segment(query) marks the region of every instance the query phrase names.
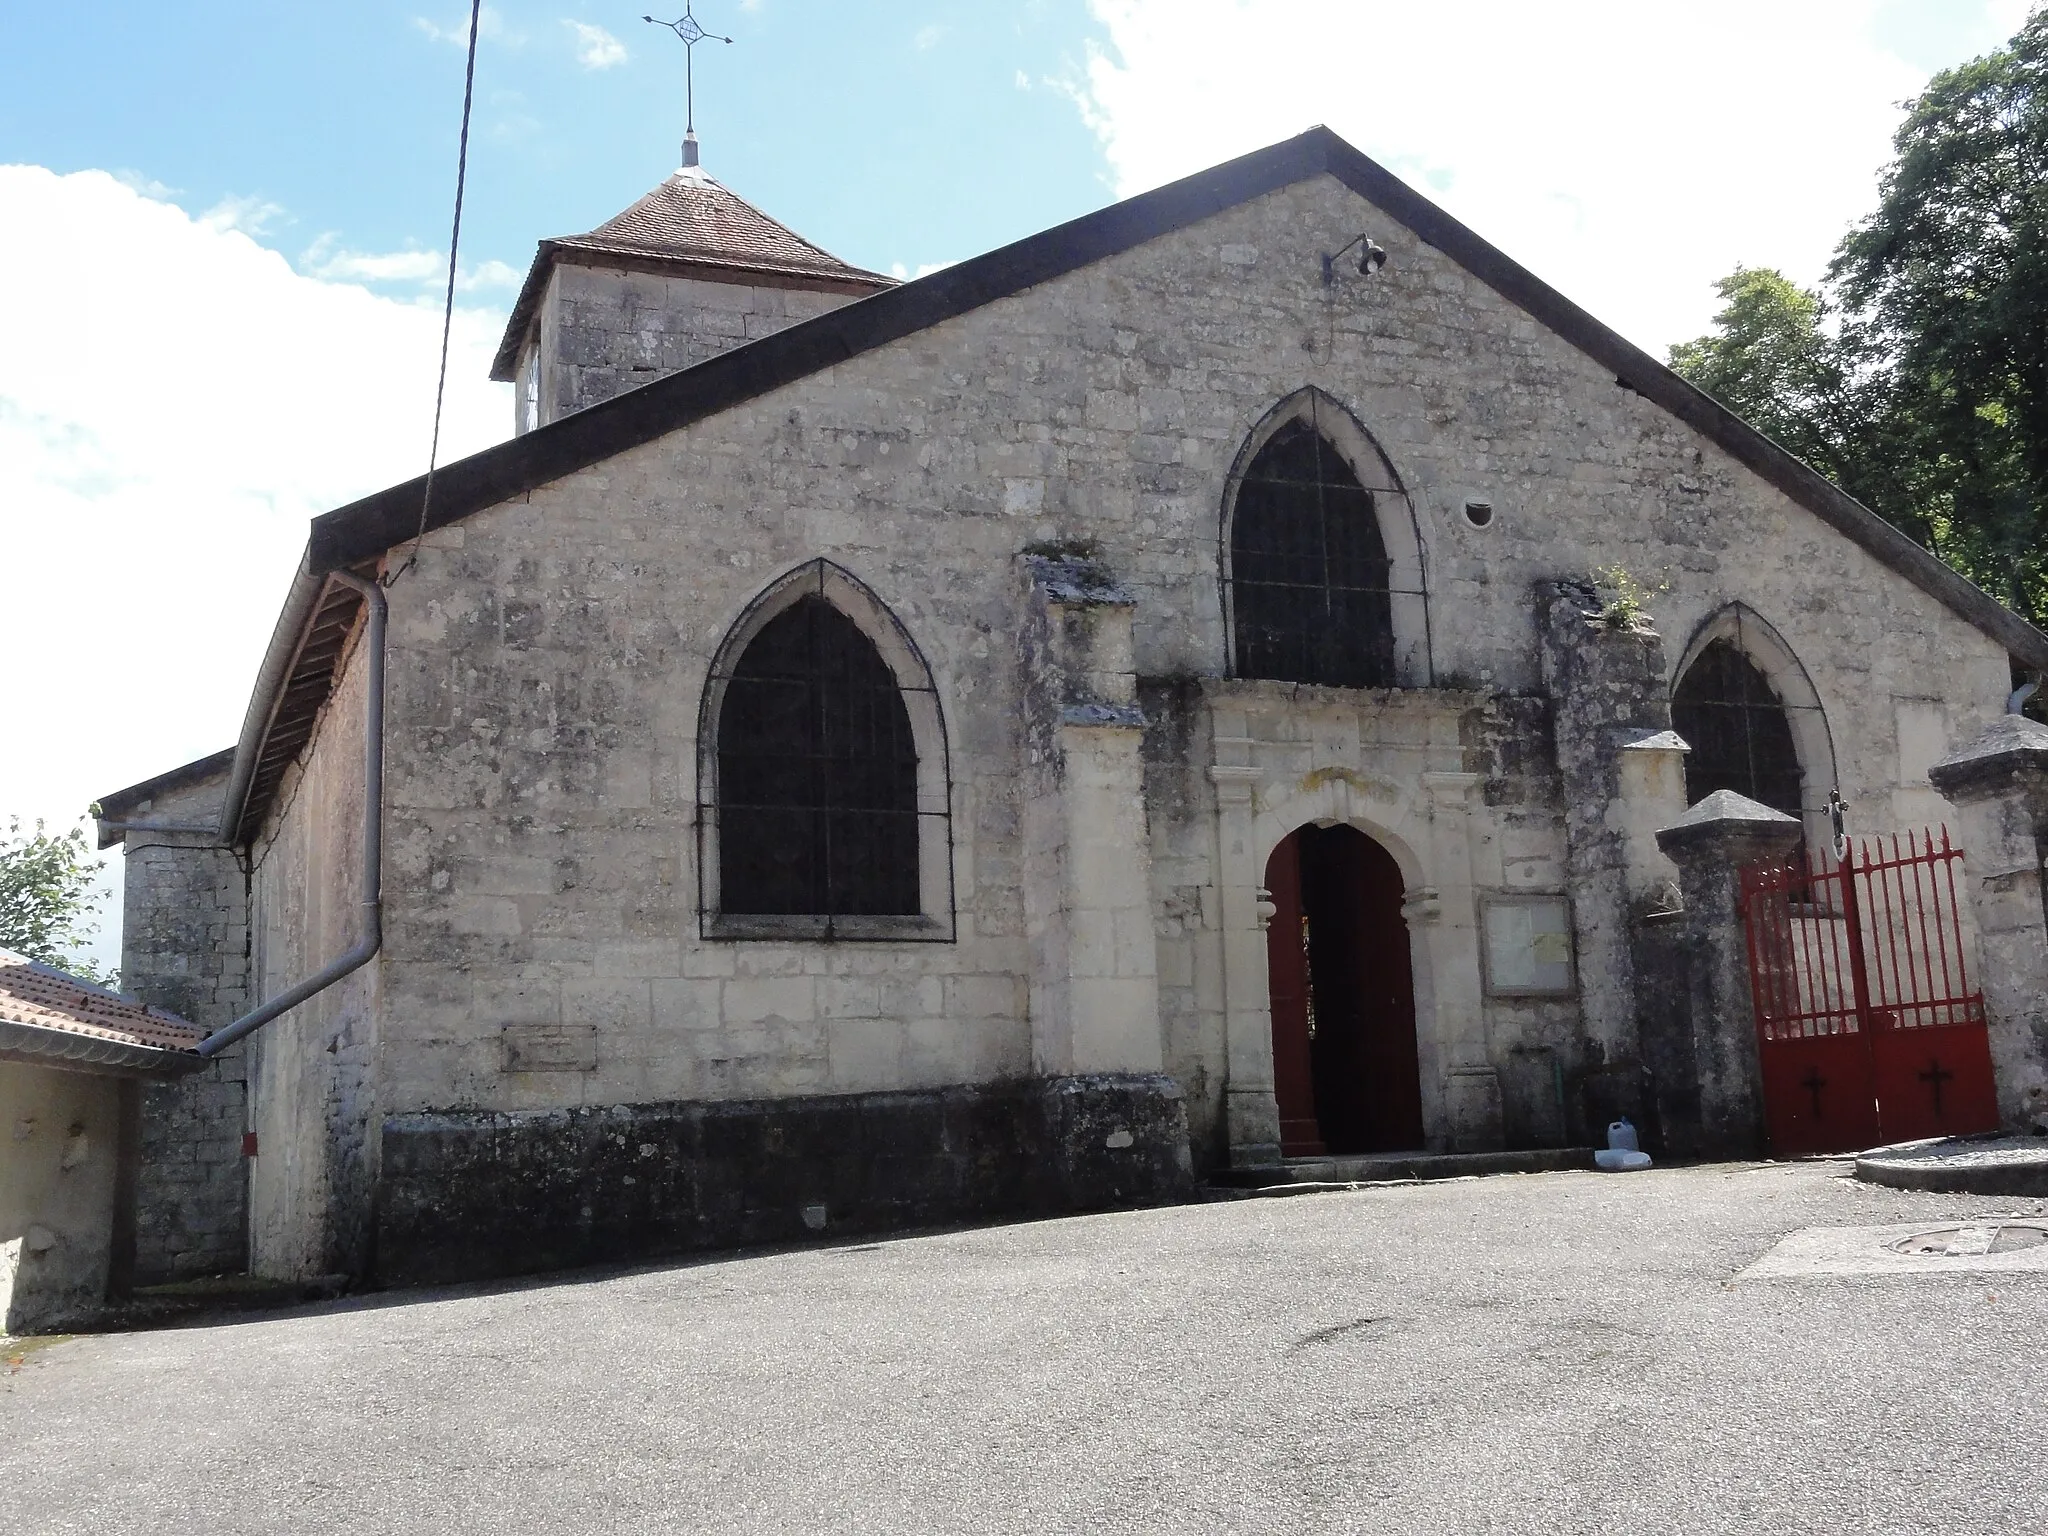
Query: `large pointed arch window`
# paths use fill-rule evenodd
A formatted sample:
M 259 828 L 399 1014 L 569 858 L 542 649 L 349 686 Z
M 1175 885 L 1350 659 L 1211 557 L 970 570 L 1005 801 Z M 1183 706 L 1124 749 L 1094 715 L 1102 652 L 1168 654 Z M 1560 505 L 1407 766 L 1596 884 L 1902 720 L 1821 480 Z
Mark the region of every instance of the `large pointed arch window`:
M 1688 667 L 1672 695 L 1672 726 L 1690 747 L 1685 767 L 1688 802 L 1694 804 L 1717 790 L 1728 789 L 1796 818 L 1802 815 L 1804 777 L 1788 711 L 1762 671 L 1729 639 L 1709 640 Z
M 1230 518 L 1230 607 L 1235 671 L 1238 676 L 1353 687 L 1391 686 L 1396 682 L 1392 564 L 1381 530 L 1374 491 L 1366 488 L 1346 458 L 1319 428 L 1314 411 L 1289 418 L 1265 441 L 1240 477 Z
M 765 593 L 727 642 L 707 693 L 699 781 L 709 793 L 699 812 L 707 937 L 923 938 L 950 937 L 950 863 L 944 742 L 928 672 L 897 624 L 865 588 L 827 562 L 813 562 Z

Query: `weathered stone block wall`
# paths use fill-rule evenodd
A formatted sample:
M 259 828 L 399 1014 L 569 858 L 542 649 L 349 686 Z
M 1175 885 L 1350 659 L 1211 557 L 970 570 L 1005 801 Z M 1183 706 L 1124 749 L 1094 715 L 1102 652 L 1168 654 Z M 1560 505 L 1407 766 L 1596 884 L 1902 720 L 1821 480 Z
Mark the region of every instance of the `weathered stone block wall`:
M 540 311 L 541 395 L 543 424 L 852 301 L 857 295 L 767 284 L 722 282 L 560 262 L 556 267 Z
M 241 1271 L 247 1266 L 247 1171 L 241 1146 L 248 1116 L 244 1049 L 236 1046 L 193 1074 L 140 1086 L 140 1162 L 136 1185 L 134 1280 L 138 1284 Z M 232 850 L 196 846 L 202 838 L 132 832 L 124 837 L 122 974 L 124 990 L 210 1030 L 230 1022 L 250 1008 L 248 894 L 242 862 Z M 206 825 L 218 817 L 226 775 L 163 792 L 125 814 L 136 820 Z
M 431 536 L 421 565 L 394 589 L 388 805 L 385 1078 L 393 1111 L 456 1107 L 515 1108 L 834 1093 L 988 1080 L 1029 1071 L 1013 759 L 991 755 L 1004 724 L 946 703 L 959 940 L 955 943 L 709 942 L 698 937 L 695 813 L 696 716 L 710 654 L 770 568 L 750 554 L 736 567 L 724 547 L 694 557 L 663 532 L 642 556 L 612 545 L 608 513 L 596 507 L 585 554 L 561 542 L 580 536 L 558 523 L 470 543 L 467 527 Z M 532 1031 L 582 1032 L 591 1050 L 550 1066 L 528 1063 L 513 1043 Z M 983 633 L 977 647 L 1014 698 L 1012 647 Z M 985 848 L 995 877 L 987 889 L 977 859 Z
M 370 1190 L 374 1180 L 374 1058 L 379 966 L 376 960 L 248 1037 L 251 1122 L 259 1137 L 250 1175 L 250 1268 L 259 1275 L 284 1279 L 361 1272 L 367 1261 Z M 363 781 L 364 669 L 359 651 L 347 659 L 342 681 L 326 708 L 309 749 L 284 779 L 277 802 L 281 808 L 252 847 L 253 974 L 257 997 L 270 998 L 318 970 L 354 943 L 359 918 Z
M 1552 724 L 1567 837 L 1567 867 L 1579 971 L 1580 1010 L 1586 1055 L 1594 1065 L 1566 1103 L 1568 1129 L 1583 1139 L 1624 1115 L 1640 1123 L 1650 1094 L 1646 1092 L 1635 964 L 1636 909 L 1631 888 L 1631 856 L 1620 732 L 1667 732 L 1671 724 L 1662 640 L 1655 632 L 1630 626 L 1611 628 L 1599 619 L 1598 599 L 1588 585 L 1541 582 L 1533 596 L 1539 615 L 1545 691 L 1551 701 Z M 1673 818 L 1684 810 L 1681 788 L 1668 808 Z
M 1499 827 L 1491 838 L 1482 835 L 1477 894 L 1553 893 L 1568 887 L 1569 845 L 1566 824 L 1567 799 L 1558 766 L 1552 703 L 1539 696 L 1489 692 L 1483 706 L 1463 716 L 1461 738 L 1468 768 L 1484 776 L 1477 798 L 1481 816 Z M 1486 998 L 1488 1056 L 1496 1071 L 1501 1103 L 1503 1147 L 1522 1149 L 1582 1143 L 1586 1132 L 1581 1122 L 1585 1078 L 1600 1069 L 1600 1060 L 1589 1048 L 1579 996 Z
M 1903 779 L 1896 699 L 1940 692 L 1944 719 L 1971 721 L 1999 707 L 2007 663 L 1994 644 L 1330 179 L 1295 186 L 792 384 L 442 530 L 394 593 L 384 1058 L 389 1110 L 510 1109 L 786 1095 L 987 1081 L 1028 1068 L 1019 852 L 1020 697 L 1011 657 L 1021 612 L 1012 559 L 1027 542 L 1090 539 L 1135 598 L 1134 670 L 1166 690 L 1228 670 L 1216 560 L 1225 476 L 1247 432 L 1281 397 L 1312 383 L 1351 408 L 1376 437 L 1415 500 L 1430 584 L 1432 675 L 1499 700 L 1500 763 L 1532 764 L 1541 734 L 1534 582 L 1617 563 L 1668 589 L 1654 604 L 1665 633 L 1678 638 L 1735 598 L 1767 617 L 1817 680 L 1850 796 L 1881 804 Z M 714 942 L 696 936 L 696 715 L 711 655 L 745 604 L 781 571 L 821 554 L 842 563 L 887 602 L 931 663 L 948 732 L 959 942 L 927 945 Z M 1215 883 L 1213 811 L 1183 783 L 1155 800 L 1162 988 L 1197 989 Z M 1470 863 L 1466 900 L 1563 857 L 1549 830 L 1525 826 Z M 1545 1138 L 1544 1062 L 1502 1039 L 1498 1117 Z M 1380 275 L 1323 288 L 1318 257 L 1366 226 L 1392 253 Z M 1210 1024 L 1178 1033 L 1176 1070 L 1200 1085 L 1224 1071 Z M 508 1025 L 574 1033 L 588 1044 L 541 1068 L 508 1045 Z M 1488 804 L 1547 795 L 1506 766 L 1484 770 Z M 1443 768 L 1434 817 L 1463 815 L 1462 769 Z M 1496 509 L 1485 529 L 1460 515 L 1468 496 Z M 1557 1027 L 1547 1005 L 1519 1009 L 1539 1034 Z
M 1074 1077 L 862 1095 L 512 1112 L 446 1112 L 395 1116 L 384 1123 L 377 1275 L 387 1283 L 419 1283 L 995 1217 L 1164 1203 L 1186 1197 L 1192 1185 L 1186 1124 L 1178 1085 L 1155 1075 Z

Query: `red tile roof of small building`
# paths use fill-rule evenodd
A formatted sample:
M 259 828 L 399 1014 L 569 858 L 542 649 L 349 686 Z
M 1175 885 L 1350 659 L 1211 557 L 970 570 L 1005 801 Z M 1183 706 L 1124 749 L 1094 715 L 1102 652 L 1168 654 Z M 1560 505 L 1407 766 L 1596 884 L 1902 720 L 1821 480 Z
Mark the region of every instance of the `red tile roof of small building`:
M 56 1031 L 119 1044 L 175 1052 L 193 1052 L 206 1032 L 181 1018 L 117 994 L 10 951 L 0 950 L 0 1022 Z

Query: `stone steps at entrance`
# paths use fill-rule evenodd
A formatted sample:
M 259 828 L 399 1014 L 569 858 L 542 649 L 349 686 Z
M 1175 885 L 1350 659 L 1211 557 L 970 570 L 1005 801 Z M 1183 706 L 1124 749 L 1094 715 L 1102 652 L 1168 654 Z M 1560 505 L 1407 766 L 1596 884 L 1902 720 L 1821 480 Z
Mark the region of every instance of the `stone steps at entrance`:
M 1502 1152 L 1448 1153 L 1409 1152 L 1293 1159 L 1265 1167 L 1220 1170 L 1211 1176 L 1212 1186 L 1236 1191 L 1277 1189 L 1290 1186 L 1325 1186 L 1364 1183 L 1418 1181 L 1512 1173 L 1534 1173 L 1589 1169 L 1594 1166 L 1591 1146 Z

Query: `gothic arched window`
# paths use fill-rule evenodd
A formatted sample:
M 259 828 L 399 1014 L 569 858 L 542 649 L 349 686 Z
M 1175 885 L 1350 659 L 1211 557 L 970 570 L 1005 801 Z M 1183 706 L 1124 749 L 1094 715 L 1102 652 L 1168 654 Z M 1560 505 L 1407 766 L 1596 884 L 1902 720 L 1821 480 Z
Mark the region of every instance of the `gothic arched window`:
M 718 907 L 725 916 L 888 917 L 920 914 L 919 756 L 899 683 L 872 640 L 824 597 L 811 592 L 768 619 L 747 643 L 725 684 L 717 722 Z
M 1362 486 L 1351 465 L 1307 416 L 1287 420 L 1257 452 L 1237 488 L 1230 528 L 1230 594 L 1236 675 L 1352 687 L 1391 686 L 1396 682 L 1390 561 L 1380 528 L 1373 493 Z
M 1728 789 L 1794 817 L 1801 816 L 1803 773 L 1788 712 L 1762 671 L 1730 641 L 1716 638 L 1703 647 L 1672 692 L 1672 726 L 1690 747 L 1685 766 L 1688 803 L 1696 803 L 1717 790 Z

